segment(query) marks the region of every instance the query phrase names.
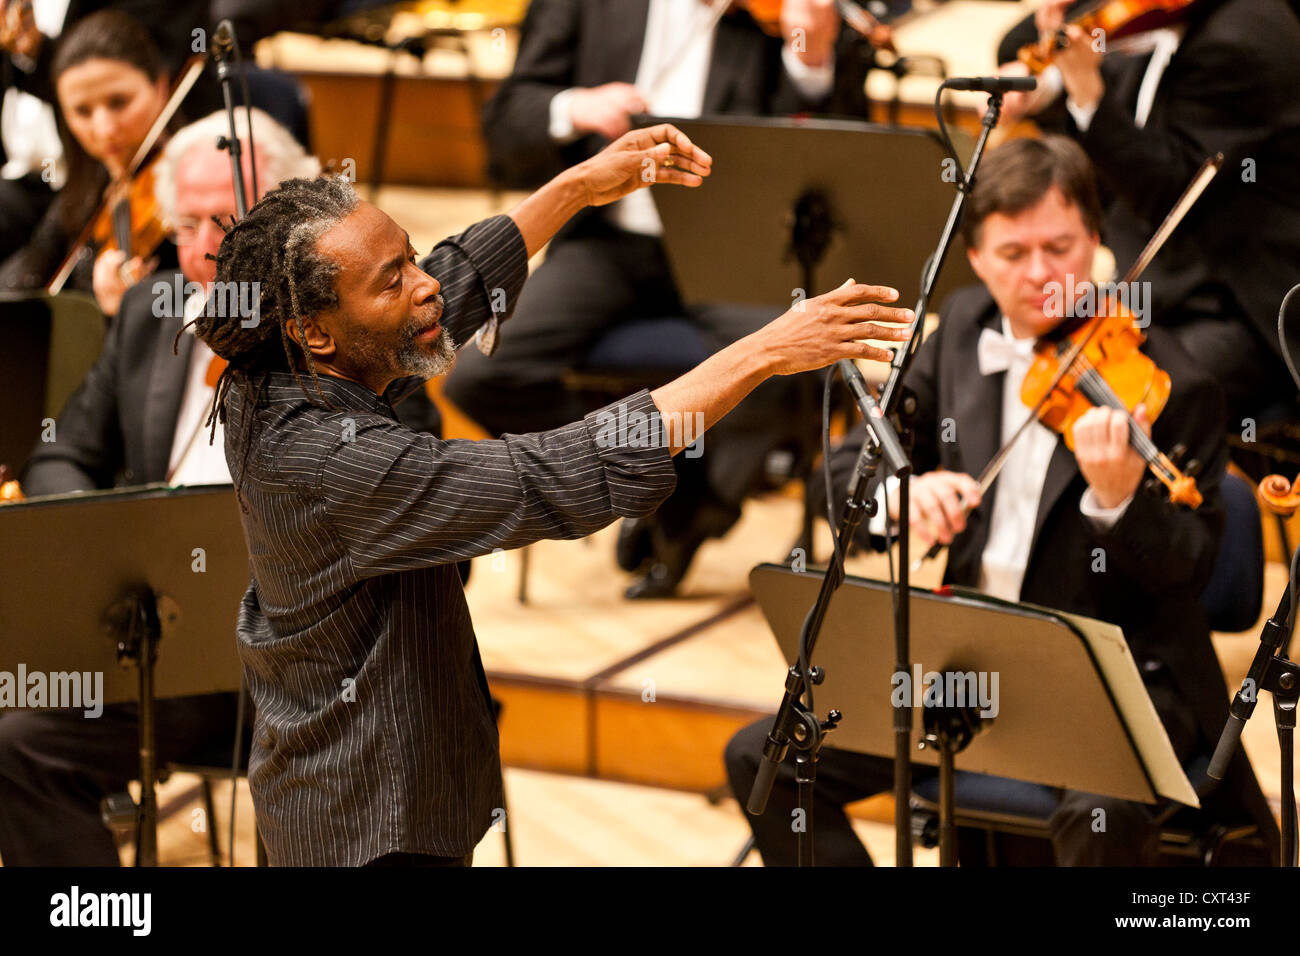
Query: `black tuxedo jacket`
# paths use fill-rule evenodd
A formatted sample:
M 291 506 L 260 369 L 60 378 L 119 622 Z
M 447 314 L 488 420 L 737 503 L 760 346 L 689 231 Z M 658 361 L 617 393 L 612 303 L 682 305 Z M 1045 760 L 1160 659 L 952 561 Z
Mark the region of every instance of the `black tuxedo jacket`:
M 175 274 L 157 273 L 132 286 L 123 297 L 119 313 L 107 335 L 101 355 L 57 418 L 54 442 L 38 444 L 20 477 L 24 493 L 31 496 L 146 484 L 165 480 L 194 342 L 193 335 L 182 335 L 176 356 L 171 349 L 184 320 L 176 316 L 155 317 L 153 284 L 163 280 L 170 290 Z M 440 433 L 440 417 L 423 389 L 417 389 L 398 405 L 399 417 L 412 429 Z
M 513 71 L 484 109 L 483 122 L 492 177 L 505 184 L 522 187 L 540 184 L 566 168 L 593 155 L 607 142 L 592 134 L 560 147 L 548 136 L 550 98 L 567 88 L 635 81 L 641 55 L 650 0 L 532 0 L 524 20 L 519 48 Z M 782 67 L 781 40 L 764 34 L 745 12 L 724 15 L 718 25 L 703 104 L 704 114 L 777 115 L 801 112 L 835 112 L 862 117 L 866 109 L 864 86 L 867 65 L 850 30 L 842 28 L 836 51 L 836 82 L 829 97 L 815 102 L 802 98 Z
M 1063 110 L 1058 114 L 1088 152 L 1111 199 L 1106 208 L 1104 239 L 1115 252 L 1120 272 L 1132 263 L 1207 156 L 1222 151 L 1225 158 L 1221 171 L 1142 277 L 1152 282 L 1156 322 L 1180 307 L 1194 293 L 1212 288 L 1226 292 L 1278 355 L 1277 312 L 1300 263 L 1300 190 L 1295 189 L 1300 155 L 1300 19 L 1286 0 L 1224 0 L 1198 4 L 1188 19 L 1184 38 L 1164 71 L 1145 127 L 1137 129 L 1134 119 L 1137 96 L 1150 56 L 1109 55 L 1101 64 L 1106 91 L 1086 132 L 1081 133 Z M 1031 20 L 1010 32 L 999 50 L 1000 60 L 1014 59 L 1014 50 L 1036 36 Z
M 1111 622 L 1122 627 L 1140 669 L 1149 673 L 1165 667 L 1207 741 L 1215 743 L 1225 722 L 1229 696 L 1210 639 L 1210 627 L 1199 597 L 1212 573 L 1224 522 L 1220 486 L 1227 459 L 1221 391 L 1165 329 L 1151 328 L 1143 350 L 1173 379 L 1168 404 L 1153 426 L 1153 441 L 1166 452 L 1180 442 L 1203 467 L 1196 480 L 1205 502 L 1195 511 L 1170 506 L 1165 495 L 1139 491 L 1119 520 L 1108 531 L 1097 531 L 1078 507 L 1087 484 L 1063 438 L 1059 438 L 1046 475 L 1021 595 L 1023 601 Z M 913 460 L 916 475 L 942 468 L 977 476 L 1001 446 L 1003 373 L 984 376 L 978 371 L 977 343 L 983 328 L 1000 329 L 1000 312 L 984 286 L 963 288 L 946 300 L 938 327 L 922 345 L 905 381 L 917 398 Z M 949 549 L 945 582 L 976 588 L 999 484 L 996 480 Z M 1223 790 L 1240 813 L 1243 807 L 1268 837 L 1277 840 L 1276 826 L 1247 761 L 1240 755 Z M 864 433 L 860 425 L 833 457 L 832 472 L 838 489 L 846 488 Z M 1095 548 L 1104 549 L 1105 572 L 1093 571 Z

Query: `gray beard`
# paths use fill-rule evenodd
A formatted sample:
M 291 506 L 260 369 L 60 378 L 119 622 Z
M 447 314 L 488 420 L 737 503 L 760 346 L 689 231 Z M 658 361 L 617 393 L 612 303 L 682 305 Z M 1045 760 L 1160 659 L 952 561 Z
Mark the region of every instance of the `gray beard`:
M 406 342 L 396 355 L 396 361 L 402 373 L 427 379 L 444 375 L 454 367 L 456 356 L 455 345 L 447 328 L 442 328 L 436 340 L 436 349 L 432 354 L 417 344 L 413 339 Z
M 435 341 L 435 350 L 431 352 L 415 341 L 415 334 L 411 329 L 403 332 L 402 341 L 396 352 L 386 351 L 373 339 L 364 335 L 354 341 L 353 348 L 358 358 L 370 369 L 383 368 L 393 370 L 398 378 L 412 376 L 428 379 L 445 374 L 454 366 L 456 356 L 454 343 L 448 330 L 444 327 Z

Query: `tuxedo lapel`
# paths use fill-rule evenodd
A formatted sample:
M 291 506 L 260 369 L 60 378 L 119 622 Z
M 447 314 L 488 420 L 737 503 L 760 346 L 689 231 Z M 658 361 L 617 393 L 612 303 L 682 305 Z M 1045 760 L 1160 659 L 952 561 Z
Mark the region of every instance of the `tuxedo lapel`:
M 601 4 L 602 17 L 596 24 L 597 35 L 604 38 L 605 62 L 604 76 L 615 82 L 635 83 L 644 45 L 650 0 L 616 0 Z
M 1063 438 L 1059 437 L 1050 461 L 1039 502 L 1030 550 L 1031 557 L 1035 552 L 1038 539 L 1046 519 L 1062 495 L 1080 473 L 1073 453 L 1067 446 Z
M 978 321 L 970 326 L 969 337 L 964 336 L 955 353 L 949 356 L 958 370 L 953 407 L 953 415 L 959 458 L 949 464 L 946 455 L 941 459 L 947 467 L 964 471 L 977 478 L 999 449 L 1002 424 L 1002 395 L 1005 373 L 986 375 L 980 373 L 976 357 L 978 339 L 984 328 L 1000 328 L 1000 315 L 990 297 Z M 989 534 L 989 522 L 998 485 L 995 481 L 968 523 L 969 535 L 963 551 L 976 555 L 982 554 Z
M 756 77 L 761 75 L 761 69 L 751 63 L 756 47 L 752 42 L 753 27 L 745 24 L 739 15 L 733 16 L 722 16 L 717 26 L 702 106 L 703 114 L 726 112 L 730 104 L 734 87 L 741 77 Z
M 181 335 L 176 354 L 171 353 L 173 342 L 183 321 L 173 318 L 164 318 L 159 321 L 159 329 L 155 344 L 146 402 L 142 419 L 143 441 L 147 464 L 146 481 L 161 481 L 165 479 L 171 454 L 174 434 L 187 379 L 195 337 L 189 334 Z

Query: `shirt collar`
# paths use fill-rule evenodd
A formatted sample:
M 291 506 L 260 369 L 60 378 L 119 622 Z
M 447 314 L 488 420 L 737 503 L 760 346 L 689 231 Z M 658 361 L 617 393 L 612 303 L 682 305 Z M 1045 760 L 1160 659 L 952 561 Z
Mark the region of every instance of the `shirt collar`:
M 392 410 L 388 401 L 360 383 L 324 373 L 318 371 L 315 382 L 307 371 L 300 371 L 298 378 L 291 372 L 274 371 L 270 373 L 266 383 L 266 404 L 288 403 L 292 404 L 311 403 L 323 395 L 328 402 L 341 410 L 345 409 L 374 411 L 392 417 Z M 391 384 L 386 396 L 407 379 L 400 379 Z M 300 377 L 307 393 L 299 383 Z M 316 393 L 319 382 L 320 396 Z
M 1000 318 L 1000 327 L 1002 335 L 1015 349 L 1020 356 L 1027 357 L 1033 354 L 1037 340 L 1033 337 L 1015 338 L 1008 318 L 1003 314 Z

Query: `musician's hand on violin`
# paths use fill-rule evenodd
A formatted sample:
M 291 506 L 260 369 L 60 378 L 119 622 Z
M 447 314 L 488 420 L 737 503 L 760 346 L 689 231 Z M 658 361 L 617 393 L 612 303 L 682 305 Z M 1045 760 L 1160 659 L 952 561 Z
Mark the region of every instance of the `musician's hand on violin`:
M 1034 115 L 1051 103 L 1055 96 L 1051 88 L 1040 82 L 1036 90 L 1025 92 L 1011 91 L 1004 94 L 1002 107 L 999 119 L 999 126 L 1011 126 L 1028 116 Z M 1019 60 L 1001 64 L 996 72 L 1000 76 L 1026 77 L 1031 74 L 1030 68 Z
M 1045 57 L 1049 55 L 1056 42 L 1056 35 L 1064 26 L 1068 9 L 1073 0 L 1047 0 L 1035 10 L 1034 19 L 1039 35 L 1040 53 Z
M 712 158 L 692 143 L 686 135 L 669 123 L 628 132 L 589 159 L 571 169 L 585 193 L 586 204 L 594 206 L 608 204 L 640 188 L 654 184 L 669 183 L 688 186 L 699 186 L 711 170 Z
M 153 270 L 157 264 L 156 257 L 146 262 L 139 256 L 128 261 L 124 253 L 117 249 L 109 249 L 100 253 L 95 261 L 93 273 L 93 290 L 101 311 L 107 316 L 116 316 L 123 296 L 128 288 Z
M 1135 493 L 1145 474 L 1147 465 L 1130 443 L 1128 417 L 1119 410 L 1095 406 L 1083 414 L 1073 425 L 1074 451 L 1079 468 L 1101 507 L 1109 509 L 1118 507 Z M 1144 433 L 1150 436 L 1151 426 L 1144 406 L 1139 405 L 1132 416 Z
M 33 59 L 37 57 L 44 38 L 36 24 L 30 0 L 0 0 L 0 49 Z
M 127 261 L 125 254 L 118 249 L 109 249 L 99 254 L 95 261 L 93 273 L 93 290 L 102 312 L 107 316 L 115 316 L 128 285 L 122 275 L 122 267 Z
M 889 350 L 857 340 L 907 341 L 914 316 L 911 310 L 880 304 L 897 300 L 899 292 L 888 287 L 858 284 L 850 280 L 839 288 L 819 296 L 804 300 L 754 334 L 762 339 L 761 348 L 772 364 L 771 374 L 791 374 L 825 367 L 842 358 L 890 361 L 893 355 Z
M 840 18 L 834 0 L 783 0 L 780 11 L 781 34 L 799 59 L 806 65 L 812 67 L 824 66 L 831 58 L 839 32 Z
M 939 470 L 911 478 L 909 492 L 909 520 L 912 531 L 928 545 L 937 541 L 945 545 L 950 544 L 954 537 L 965 529 L 968 512 L 979 504 L 981 496 L 978 482 L 971 476 L 963 473 Z M 899 496 L 896 488 L 889 496 L 888 509 L 891 521 L 899 521 Z
M 570 117 L 575 131 L 582 133 L 596 133 L 612 141 L 617 139 L 630 130 L 630 115 L 648 112 L 648 107 L 641 93 L 631 83 L 611 82 L 596 87 L 574 89 L 570 97 L 569 104 Z
M 1066 28 L 1067 46 L 1056 51 L 1053 62 L 1059 68 L 1068 98 L 1077 107 L 1087 109 L 1095 107 L 1101 100 L 1105 87 L 1100 68 L 1102 53 L 1096 49 L 1094 39 L 1079 26 L 1071 25 Z

